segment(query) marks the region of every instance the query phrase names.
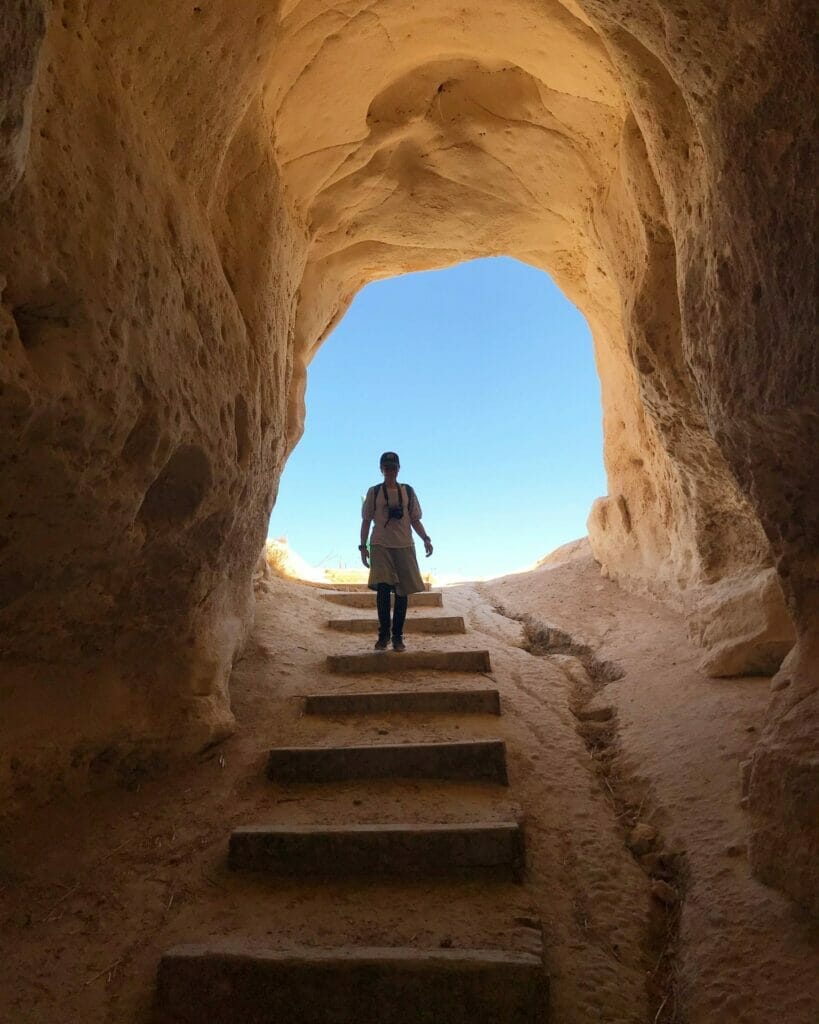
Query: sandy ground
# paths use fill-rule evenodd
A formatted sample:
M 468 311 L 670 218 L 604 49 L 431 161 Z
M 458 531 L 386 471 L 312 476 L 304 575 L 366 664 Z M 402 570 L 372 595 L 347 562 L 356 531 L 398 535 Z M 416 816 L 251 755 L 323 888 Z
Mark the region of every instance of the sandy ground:
M 554 1024 L 685 1022 L 689 1024 L 813 1024 L 819 1011 L 819 947 L 816 930 L 774 892 L 753 881 L 747 869 L 737 767 L 753 745 L 768 696 L 767 679 L 709 680 L 699 673 L 680 618 L 656 602 L 627 595 L 601 577 L 581 548 L 574 559 L 494 582 L 446 589 L 443 612 L 466 616 L 467 636 L 407 635 L 412 649 L 489 648 L 503 716 L 414 715 L 322 720 L 302 717 L 299 696 L 309 692 L 488 683 L 482 676 L 408 673 L 400 682 L 394 677 L 333 677 L 322 671 L 325 654 L 368 650 L 371 638 L 328 631 L 327 618 L 371 614 L 332 606 L 313 588 L 274 578 L 260 591 L 254 641 L 233 673 L 232 694 L 239 729 L 231 739 L 186 765 L 126 789 L 108 787 L 83 799 L 63 797 L 3 825 L 0 867 L 0 1020 L 5 1024 L 94 1024 L 149 1021 L 157 957 L 174 943 L 245 934 L 279 947 L 343 944 L 526 947 L 534 920 L 542 921 Z M 234 824 L 500 820 L 522 817 L 527 838 L 527 872 L 523 884 L 450 880 L 314 882 L 276 881 L 230 874 L 225 863 L 227 835 Z M 510 786 L 391 782 L 318 786 L 279 786 L 264 780 L 265 751 L 272 746 L 498 737 L 507 740 Z M 652 895 L 653 881 L 626 845 L 634 815 L 657 830 L 656 846 L 685 868 L 667 877 L 677 904 L 666 907 Z M 595 658 L 619 668 L 617 681 L 593 680 L 565 647 L 535 655 L 525 649 L 519 614 L 564 631 Z M 583 705 L 614 709 L 604 747 L 591 746 L 572 711 Z

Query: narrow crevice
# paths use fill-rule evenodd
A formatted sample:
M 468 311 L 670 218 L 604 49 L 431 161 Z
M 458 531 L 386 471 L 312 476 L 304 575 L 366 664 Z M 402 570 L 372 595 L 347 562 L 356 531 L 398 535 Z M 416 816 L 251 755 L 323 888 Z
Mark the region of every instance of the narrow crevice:
M 572 672 L 565 660 L 561 667 L 572 685 L 567 704 L 576 720 L 576 730 L 583 740 L 591 759 L 592 769 L 620 830 L 624 845 L 647 877 L 650 900 L 643 951 L 646 963 L 646 990 L 649 1010 L 647 1024 L 685 1024 L 682 1002 L 678 955 L 681 914 L 687 886 L 688 868 L 685 853 L 672 847 L 655 824 L 659 810 L 646 787 L 625 768 L 625 760 L 622 756 L 616 709 L 600 701 L 599 696 L 607 684 L 623 677 L 624 669 L 615 662 L 600 659 L 589 645 L 578 641 L 564 630 L 543 623 L 529 615 L 510 614 L 503 606 L 495 605 L 495 610 L 506 617 L 520 622 L 523 628 L 523 648 L 533 656 L 577 659 L 584 671 L 575 666 Z
M 626 847 L 648 878 L 650 902 L 645 941 L 647 964 L 646 987 L 650 1010 L 648 1019 L 651 1024 L 684 1024 L 678 973 L 679 928 L 687 881 L 686 854 L 670 847 L 659 828 L 654 824 L 658 809 L 647 792 L 624 772 L 616 711 L 609 706 L 593 703 L 593 696 L 581 696 L 571 709 L 577 721 L 576 730 L 583 740 L 590 755 L 597 780 L 609 803 Z
M 523 628 L 524 642 L 522 646 L 527 652 L 535 656 L 564 655 L 573 657 L 580 661 L 594 684 L 603 685 L 621 678 L 624 674 L 623 668 L 614 662 L 599 659 L 589 645 L 579 642 L 568 633 L 557 627 L 546 624 L 527 614 L 514 614 L 496 603 L 495 610 L 503 616 L 520 622 Z

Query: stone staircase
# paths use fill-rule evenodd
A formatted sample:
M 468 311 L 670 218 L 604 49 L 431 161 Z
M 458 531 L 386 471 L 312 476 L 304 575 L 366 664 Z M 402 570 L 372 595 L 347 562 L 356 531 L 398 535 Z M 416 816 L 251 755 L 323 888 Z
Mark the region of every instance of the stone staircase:
M 374 592 L 339 591 L 324 593 L 325 600 L 351 608 L 364 609 L 376 609 L 376 596 Z M 443 607 L 442 596 L 441 592 L 425 591 L 408 596 L 408 604 L 409 608 L 430 607 Z
M 466 781 L 484 781 L 507 785 L 505 743 L 497 740 L 434 743 L 307 748 L 276 748 L 270 752 L 267 768 L 268 779 L 281 782 L 331 782 L 383 778 L 407 779 L 430 778 Z
M 459 650 L 457 651 L 409 651 L 398 653 L 389 651 L 350 655 L 348 654 L 328 656 L 326 663 L 328 671 L 335 673 L 354 674 L 372 673 L 383 674 L 403 673 L 414 670 L 486 673 L 491 671 L 489 652 L 485 650 Z
M 547 1000 L 546 984 L 539 953 L 498 950 L 470 950 L 391 948 L 304 949 L 296 953 L 227 942 L 219 945 L 184 945 L 163 955 L 158 971 L 158 1000 L 165 1012 L 165 1020 L 180 1024 L 393 1024 L 527 1024 L 540 1019 Z
M 462 616 L 440 616 L 409 617 L 405 623 L 405 631 L 410 633 L 461 634 L 466 632 L 464 620 Z M 349 618 L 343 619 L 330 620 L 328 624 L 331 629 L 345 632 L 364 633 L 373 633 L 373 621 L 365 618 Z
M 539 922 L 510 920 L 505 948 L 450 948 L 445 938 L 439 947 L 393 945 L 280 948 L 255 937 L 177 946 L 163 954 L 158 971 L 156 1024 L 543 1024 L 548 1018 L 548 981 L 543 964 Z M 413 885 L 447 877 L 455 885 L 522 883 L 525 869 L 525 838 L 519 820 L 497 820 L 497 813 L 486 820 L 367 822 L 362 824 L 248 825 L 234 829 L 228 842 L 228 867 L 253 879 L 267 879 L 266 884 L 324 884 L 330 897 L 341 882 L 372 889 L 372 914 L 379 914 L 378 884 Z M 485 716 L 502 714 L 498 689 L 474 686 L 468 675 L 491 673 L 488 650 L 437 649 L 431 650 L 337 654 L 326 657 L 328 687 L 335 676 L 400 676 L 403 688 L 310 693 L 304 699 L 304 716 L 361 717 L 363 728 L 368 716 L 401 714 Z M 346 784 L 397 785 L 406 780 L 425 780 L 432 786 L 508 787 L 505 742 L 495 737 L 442 742 L 367 743 L 354 745 L 277 747 L 268 752 L 266 775 L 272 784 L 331 788 Z M 466 633 L 462 616 L 409 615 L 406 632 L 435 635 Z M 322 595 L 330 602 L 354 609 L 375 609 L 375 594 L 347 589 Z M 331 619 L 330 630 L 376 637 L 377 619 L 362 617 Z M 442 608 L 442 594 L 428 592 L 411 596 L 410 605 L 417 609 Z M 466 686 L 430 686 L 441 674 L 468 674 Z M 435 673 L 419 686 L 417 673 Z M 502 913 L 503 890 L 497 890 Z
M 304 713 L 308 715 L 325 715 L 329 716 L 419 712 L 423 713 L 500 714 L 500 698 L 496 689 L 442 690 L 419 689 L 406 691 L 386 691 L 316 694 L 305 696 Z

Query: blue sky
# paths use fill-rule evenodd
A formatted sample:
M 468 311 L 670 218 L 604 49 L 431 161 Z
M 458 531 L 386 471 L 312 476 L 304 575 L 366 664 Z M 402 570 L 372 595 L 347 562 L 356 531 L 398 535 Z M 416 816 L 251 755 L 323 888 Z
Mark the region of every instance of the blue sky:
M 413 485 L 423 506 L 425 526 L 436 548 L 429 560 L 418 545 L 421 570 L 467 577 L 498 575 L 525 567 L 563 543 L 583 535 L 591 501 L 607 492 L 602 460 L 601 403 L 590 335 L 584 319 L 545 273 L 506 257 L 476 260 L 444 270 L 406 275 L 366 286 L 315 357 L 308 371 L 306 432 L 286 465 L 268 532 L 270 537 L 286 536 L 292 549 L 315 566 L 357 566 L 361 499 L 368 486 L 380 480 L 378 461 L 382 450 L 397 450 L 402 461 L 399 479 Z

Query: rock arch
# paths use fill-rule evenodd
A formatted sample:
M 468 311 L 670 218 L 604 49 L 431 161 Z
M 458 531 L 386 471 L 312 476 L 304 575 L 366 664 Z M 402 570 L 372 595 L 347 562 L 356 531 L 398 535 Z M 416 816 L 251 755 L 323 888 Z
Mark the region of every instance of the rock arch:
M 102 745 L 195 747 L 231 727 L 226 678 L 250 617 L 250 577 L 284 461 L 301 433 L 306 366 L 358 288 L 371 279 L 502 251 L 548 270 L 590 321 L 601 375 L 609 491 L 590 516 L 590 536 L 604 569 L 626 586 L 650 590 L 686 609 L 717 670 L 772 669 L 792 640 L 782 604 L 783 590 L 798 641 L 777 679 L 769 723 L 751 772 L 752 854 L 757 872 L 807 901 L 816 900 L 815 833 L 817 703 L 817 383 L 810 250 L 811 140 L 804 86 L 810 75 L 808 9 L 791 0 L 770 9 L 746 0 L 726 6 L 690 0 L 507 0 L 502 4 L 239 0 L 163 8 L 161 24 L 149 4 L 83 0 L 18 0 L 1 31 L 0 208 L 4 502 L 2 625 L 7 666 L 9 783 L 84 765 Z M 146 515 L 166 466 L 188 498 L 184 515 Z M 45 705 L 62 717 L 59 743 L 39 711 Z M 748 603 L 759 621 L 747 634 Z

